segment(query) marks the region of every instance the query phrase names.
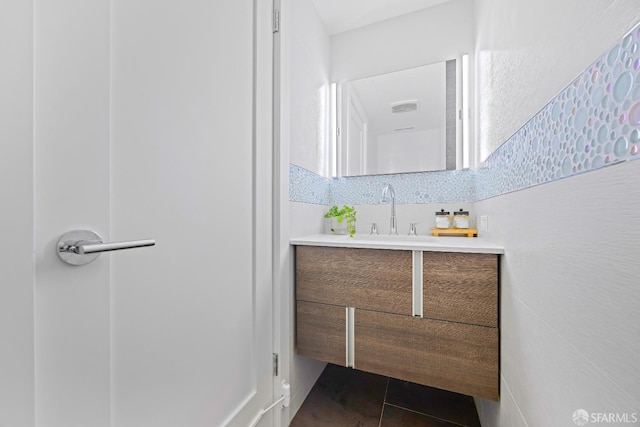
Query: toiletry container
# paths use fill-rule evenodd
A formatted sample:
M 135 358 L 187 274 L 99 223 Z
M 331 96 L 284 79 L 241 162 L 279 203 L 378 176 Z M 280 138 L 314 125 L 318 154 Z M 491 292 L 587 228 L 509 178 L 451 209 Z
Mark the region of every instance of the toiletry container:
M 444 209 L 441 209 L 441 211 L 435 213 L 435 228 L 442 229 L 446 229 L 451 228 L 451 216 L 449 212 L 444 211 Z
M 454 212 L 453 223 L 454 221 L 454 228 L 461 229 L 466 229 L 470 228 L 469 213 L 468 211 L 463 211 L 465 210 L 461 209 L 458 211 Z

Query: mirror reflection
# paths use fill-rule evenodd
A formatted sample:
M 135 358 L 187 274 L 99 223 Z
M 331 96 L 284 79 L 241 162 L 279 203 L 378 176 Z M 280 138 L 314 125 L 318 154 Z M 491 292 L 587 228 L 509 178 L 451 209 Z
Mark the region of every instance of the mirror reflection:
M 349 176 L 456 169 L 456 60 L 451 60 L 342 83 L 337 93 L 338 99 L 337 123 L 340 130 L 337 146 L 337 170 L 341 176 Z

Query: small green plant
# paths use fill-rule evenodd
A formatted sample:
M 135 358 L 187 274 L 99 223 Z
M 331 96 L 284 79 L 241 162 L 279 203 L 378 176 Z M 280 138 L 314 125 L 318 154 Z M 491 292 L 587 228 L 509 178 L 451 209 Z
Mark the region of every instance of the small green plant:
M 338 223 L 343 223 L 346 219 L 346 231 L 349 233 L 350 237 L 353 237 L 356 231 L 355 222 L 356 224 L 356 209 L 352 206 L 344 205 L 342 209 L 338 209 L 338 206 L 334 205 L 330 209 L 324 216 L 326 218 L 333 218 L 335 217 Z M 336 231 L 332 228 L 330 228 L 332 232 Z

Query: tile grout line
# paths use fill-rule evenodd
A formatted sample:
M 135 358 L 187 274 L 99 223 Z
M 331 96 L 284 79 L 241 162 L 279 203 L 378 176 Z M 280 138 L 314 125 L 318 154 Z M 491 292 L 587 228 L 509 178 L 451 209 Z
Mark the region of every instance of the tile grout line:
M 381 427 L 382 425 L 382 421 L 384 412 L 384 408 L 386 403 L 386 399 L 388 391 L 389 383 L 390 383 L 390 379 L 391 378 L 387 377 L 387 382 L 385 390 L 385 393 L 382 404 L 381 413 L 378 427 Z
M 456 426 L 465 427 L 469 427 L 465 424 L 461 424 L 457 422 L 450 420 L 431 415 L 407 408 L 402 407 L 394 404 L 388 403 L 384 403 L 387 405 L 392 406 L 399 409 L 417 414 L 430 418 L 445 422 Z

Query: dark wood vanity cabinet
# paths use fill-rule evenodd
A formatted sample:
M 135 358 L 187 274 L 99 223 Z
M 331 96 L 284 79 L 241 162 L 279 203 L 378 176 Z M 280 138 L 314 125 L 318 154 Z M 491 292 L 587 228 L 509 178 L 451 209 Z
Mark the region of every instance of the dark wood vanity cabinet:
M 346 351 L 346 337 L 345 333 L 346 323 L 346 312 L 345 307 L 304 301 L 296 301 L 296 315 L 298 320 L 296 325 L 297 349 L 300 354 L 316 359 L 339 365 L 345 365 Z
M 423 291 L 424 317 L 449 321 L 498 328 L 498 255 L 490 254 L 434 252 L 423 252 Z
M 499 397 L 498 254 L 423 252 L 418 258 L 411 250 L 399 250 L 296 246 L 296 349 L 298 354 L 332 363 L 465 394 L 495 400 Z M 422 313 L 416 313 L 416 286 L 422 289 Z M 421 260 L 422 275 L 414 275 L 415 264 Z M 352 308 L 353 316 L 349 319 L 348 308 Z
M 307 301 L 373 310 L 408 315 L 412 315 L 412 251 L 404 251 L 326 247 L 298 246 L 296 252 L 296 300 Z
M 498 400 L 498 329 L 425 318 L 410 317 L 356 309 L 355 324 L 355 359 L 354 368 L 417 383 L 474 396 Z

